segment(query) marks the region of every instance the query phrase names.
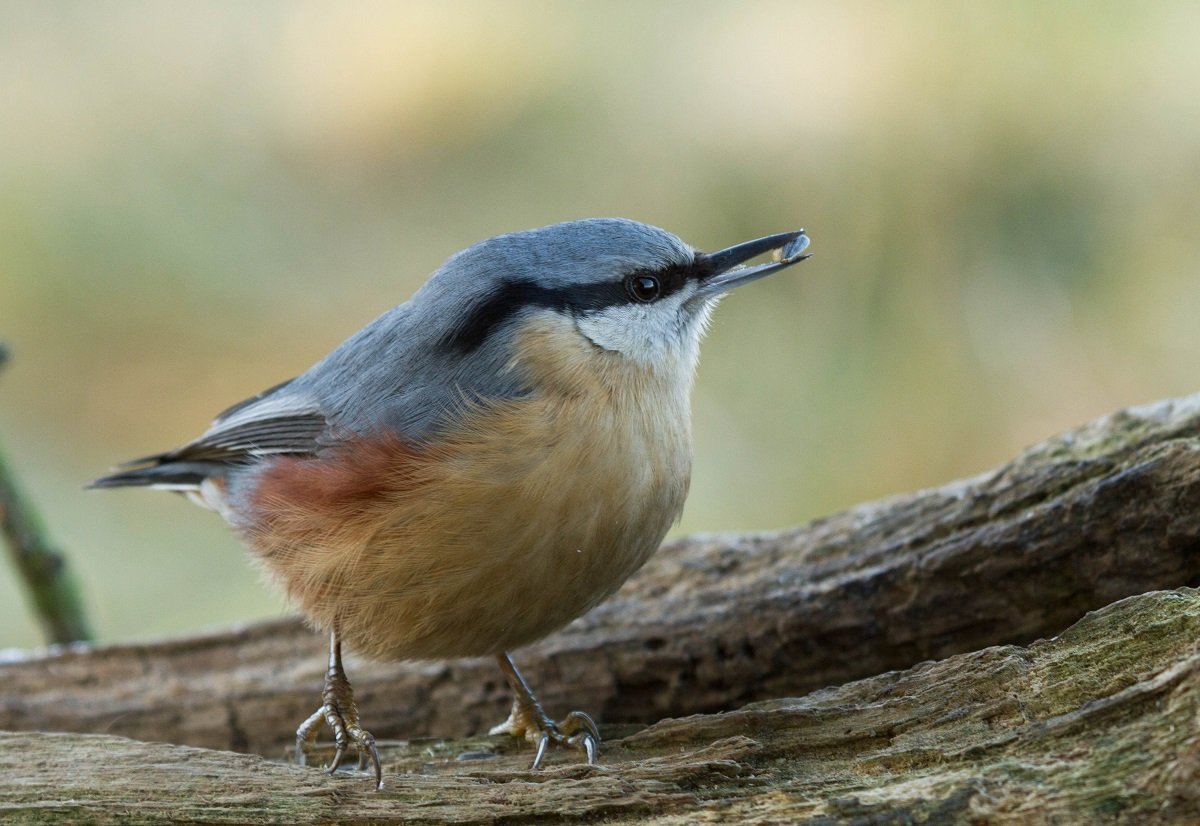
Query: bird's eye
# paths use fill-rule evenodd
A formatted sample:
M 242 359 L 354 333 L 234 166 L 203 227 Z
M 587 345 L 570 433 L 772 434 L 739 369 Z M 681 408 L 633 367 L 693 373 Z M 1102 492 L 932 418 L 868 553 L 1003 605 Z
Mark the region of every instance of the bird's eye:
M 629 277 L 626 282 L 627 291 L 634 300 L 641 303 L 647 303 L 653 301 L 659 297 L 662 291 L 661 284 L 658 278 L 650 275 L 638 274 Z

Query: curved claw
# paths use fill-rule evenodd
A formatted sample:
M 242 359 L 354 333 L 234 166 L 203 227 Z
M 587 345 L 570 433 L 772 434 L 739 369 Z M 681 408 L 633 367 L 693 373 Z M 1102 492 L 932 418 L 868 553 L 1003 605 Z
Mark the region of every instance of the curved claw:
M 365 769 L 368 755 L 374 771 L 376 790 L 382 790 L 383 786 L 381 760 L 374 736 L 363 730 L 362 735 L 358 740 L 359 750 L 359 761 L 360 769 Z
M 584 750 L 588 765 L 596 765 L 600 739 L 598 728 L 590 716 L 580 711 L 573 711 L 561 722 L 556 724 L 547 719 L 533 723 L 536 748 L 530 771 L 536 771 L 540 767 L 550 745 L 577 747 Z M 512 733 L 518 736 L 526 735 L 530 740 L 534 739 L 527 728 L 515 731 L 512 726 L 506 724 L 493 728 L 491 734 Z
M 326 723 L 334 730 L 336 747 L 335 754 L 328 768 L 328 773 L 332 775 L 342 766 L 351 743 L 355 745 L 358 755 L 357 769 L 364 772 L 369 762 L 372 768 L 377 790 L 383 788 L 382 763 L 374 736 L 355 723 L 348 723 L 342 718 L 343 710 L 328 706 L 324 706 L 307 719 L 297 730 L 296 764 L 302 766 L 306 765 L 308 752 L 322 723 Z
M 536 771 L 539 767 L 543 759 L 550 741 L 550 734 L 543 732 L 538 740 L 537 747 L 534 759 L 530 767 L 530 771 Z
M 372 767 L 377 790 L 381 790 L 383 786 L 381 761 L 374 736 L 357 726 L 353 726 L 348 732 L 347 740 L 351 740 L 355 743 L 358 753 L 358 762 L 357 767 L 359 771 L 364 771 L 369 761 Z M 343 762 L 347 749 L 348 743 L 339 742 L 334 757 L 328 770 L 329 775 L 335 774 Z
M 567 744 L 574 746 L 582 745 L 587 757 L 588 765 L 595 765 L 600 739 L 598 727 L 592 718 L 587 714 L 581 711 L 571 711 L 559 725 L 559 729 L 567 736 Z
M 591 716 L 581 711 L 576 710 L 570 712 L 558 726 L 561 732 L 569 737 L 583 729 L 598 742 L 600 738 L 599 730 Z

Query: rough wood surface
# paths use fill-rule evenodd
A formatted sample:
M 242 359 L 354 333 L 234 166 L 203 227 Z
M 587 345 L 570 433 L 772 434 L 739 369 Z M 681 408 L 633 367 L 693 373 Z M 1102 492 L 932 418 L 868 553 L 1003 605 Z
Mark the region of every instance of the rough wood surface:
M 666 546 L 614 599 L 516 658 L 550 710 L 587 709 L 604 723 L 635 722 L 733 708 L 751 701 L 786 696 L 998 643 L 1023 642 L 1055 633 L 1086 613 L 1127 595 L 1200 583 L 1200 395 L 1114 414 L 1034 448 L 994 472 L 939 488 L 876 502 L 788 531 L 753 536 L 689 538 Z M 81 646 L 10 656 L 0 667 L 0 729 L 96 732 L 279 757 L 290 744 L 296 724 L 315 708 L 324 664 L 323 641 L 290 619 L 146 645 Z M 503 682 L 491 661 L 388 665 L 351 662 L 348 667 L 367 726 L 380 737 L 455 736 L 481 731 L 505 716 L 508 701 Z
M 1185 589 L 1136 596 L 1087 616 L 1057 638 L 1022 647 L 994 647 L 796 698 L 760 702 L 728 713 L 663 721 L 607 745 L 601 766 L 587 767 L 571 756 L 553 755 L 548 770 L 527 772 L 528 752 L 509 753 L 510 739 L 385 745 L 386 789 L 377 794 L 363 775 L 330 777 L 319 771 L 264 761 L 259 757 L 94 735 L 0 734 L 0 821 L 7 823 L 67 822 L 242 823 L 448 823 L 587 822 L 675 824 L 716 823 L 997 823 L 1001 824 L 1200 823 L 1200 592 Z

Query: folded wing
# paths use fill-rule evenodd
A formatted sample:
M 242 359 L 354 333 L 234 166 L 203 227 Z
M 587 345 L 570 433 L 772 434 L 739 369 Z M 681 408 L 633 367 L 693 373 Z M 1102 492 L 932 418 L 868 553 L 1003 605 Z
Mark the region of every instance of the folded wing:
M 289 381 L 230 408 L 218 416 L 209 430 L 195 440 L 177 449 L 144 457 L 124 464 L 118 471 L 94 481 L 89 487 L 148 486 L 181 490 L 197 488 L 207 478 L 267 457 L 283 455 L 314 456 L 329 425 L 327 419 L 314 402 L 304 396 L 288 392 Z

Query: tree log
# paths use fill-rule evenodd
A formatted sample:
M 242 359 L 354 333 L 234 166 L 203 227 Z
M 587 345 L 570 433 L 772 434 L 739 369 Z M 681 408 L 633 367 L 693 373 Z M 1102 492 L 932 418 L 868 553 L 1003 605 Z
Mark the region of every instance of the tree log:
M 759 702 L 728 713 L 666 720 L 606 745 L 600 766 L 586 766 L 574 755 L 552 755 L 549 768 L 530 773 L 528 750 L 516 754 L 511 738 L 385 744 L 385 789 L 377 793 L 365 775 L 339 776 L 233 753 L 136 741 L 107 735 L 0 734 L 0 820 L 6 823 L 70 822 L 229 823 L 417 823 L 586 822 L 667 824 L 722 823 L 995 823 L 999 824 L 1200 823 L 1200 591 L 1183 589 L 1136 596 L 1085 617 L 1059 637 L 1024 647 L 995 647 L 797 697 Z
M 543 642 L 518 654 L 517 660 L 549 709 L 585 708 L 607 724 L 717 711 L 810 690 L 1000 643 L 1020 643 L 1058 632 L 1084 614 L 1128 595 L 1200 583 L 1200 399 L 1199 395 L 1117 413 L 1030 449 L 1013 462 L 977 478 L 861 506 L 792 530 L 751 536 L 694 537 L 669 544 L 611 600 Z M 11 653 L 0 667 L 0 729 L 95 732 L 279 757 L 292 742 L 296 725 L 316 707 L 324 664 L 324 642 L 292 619 L 251 625 L 190 638 L 136 645 L 66 646 L 35 654 Z M 379 737 L 459 736 L 484 730 L 505 716 L 509 697 L 493 662 L 468 660 L 429 664 L 376 664 L 351 661 L 347 666 L 366 725 Z

